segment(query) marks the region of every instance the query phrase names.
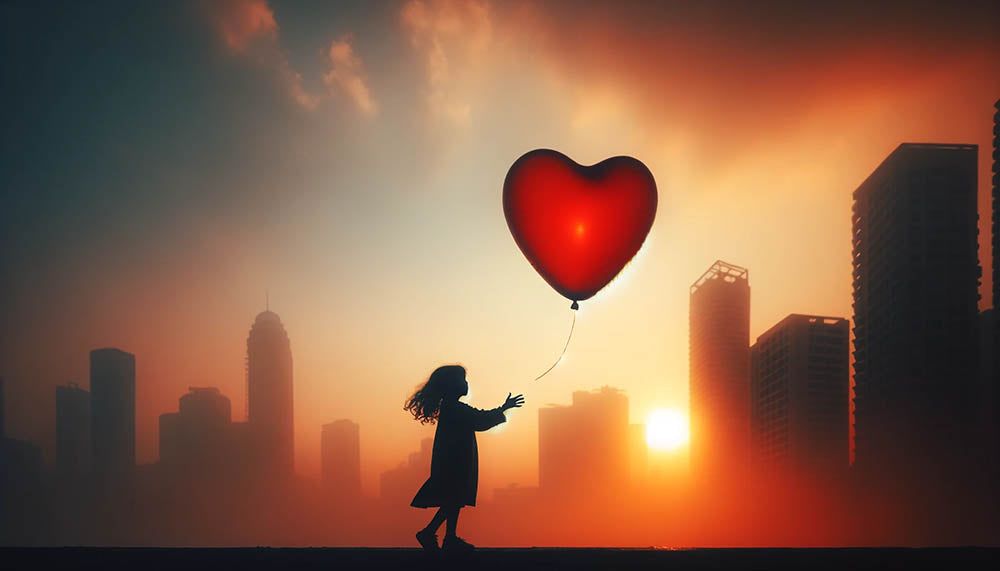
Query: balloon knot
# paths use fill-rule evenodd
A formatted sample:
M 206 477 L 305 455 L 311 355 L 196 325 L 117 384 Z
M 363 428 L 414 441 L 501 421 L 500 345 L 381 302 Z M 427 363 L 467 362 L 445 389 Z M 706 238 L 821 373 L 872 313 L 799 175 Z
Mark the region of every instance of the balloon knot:
M 574 300 L 571 305 L 571 309 L 574 310 L 578 310 L 579 308 L 578 302 Z

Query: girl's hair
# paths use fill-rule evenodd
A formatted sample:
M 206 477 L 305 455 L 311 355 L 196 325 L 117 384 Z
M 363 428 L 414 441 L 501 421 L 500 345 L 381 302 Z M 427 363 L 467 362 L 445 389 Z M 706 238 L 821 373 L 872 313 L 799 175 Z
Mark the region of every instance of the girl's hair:
M 442 399 L 447 395 L 460 395 L 464 392 L 465 368 L 459 365 L 445 365 L 437 368 L 423 385 L 417 389 L 404 405 L 404 409 L 413 414 L 414 418 L 422 423 L 433 423 L 438 419 Z

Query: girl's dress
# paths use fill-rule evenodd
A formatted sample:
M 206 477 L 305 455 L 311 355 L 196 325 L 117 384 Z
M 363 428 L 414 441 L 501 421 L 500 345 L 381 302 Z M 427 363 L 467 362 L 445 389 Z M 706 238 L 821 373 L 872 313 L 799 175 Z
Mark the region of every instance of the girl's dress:
M 477 409 L 456 400 L 443 402 L 438 418 L 432 453 L 430 476 L 412 500 L 411 506 L 421 508 L 446 506 L 450 507 L 475 506 L 478 486 L 478 450 L 475 432 L 487 430 L 506 420 L 501 408 L 486 410 Z

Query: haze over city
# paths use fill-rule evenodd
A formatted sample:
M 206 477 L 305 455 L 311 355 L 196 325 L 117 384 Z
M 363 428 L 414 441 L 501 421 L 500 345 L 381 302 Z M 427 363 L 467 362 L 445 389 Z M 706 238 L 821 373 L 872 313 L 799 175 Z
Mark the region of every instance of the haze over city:
M 89 389 L 92 350 L 111 346 L 135 355 L 135 462 L 147 466 L 161 460 L 159 421 L 191 387 L 215 387 L 231 401 L 233 423 L 247 421 L 247 336 L 259 313 L 273 311 L 288 334 L 294 373 L 294 473 L 312 481 L 321 478 L 320 427 L 341 418 L 359 425 L 362 497 L 378 498 L 381 476 L 407 460 L 434 431 L 402 410 L 405 400 L 438 364 L 461 363 L 468 371 L 470 405 L 493 409 L 511 392 L 525 394 L 526 406 L 507 412 L 508 422 L 479 436 L 479 490 L 485 499 L 497 488 L 539 486 L 539 410 L 572 403 L 575 392 L 615 387 L 628 398 L 628 424 L 668 427 L 648 436 L 650 465 L 676 471 L 688 465 L 690 286 L 719 259 L 749 271 L 749 344 L 790 314 L 852 319 L 852 194 L 903 142 L 975 145 L 981 312 L 993 306 L 991 236 L 994 105 L 1000 95 L 1000 7 L 989 2 L 945 6 L 837 5 L 837 9 L 778 2 L 772 18 L 754 19 L 751 5 L 416 0 L 355 4 L 232 0 L 44 7 L 11 3 L 0 7 L 7 121 L 2 131 L 0 234 L 0 370 L 4 392 L 6 437 L 38 443 L 47 467 L 56 464 L 55 388 L 71 381 Z M 517 157 L 534 148 L 556 148 L 586 166 L 618 154 L 640 158 L 654 175 L 659 193 L 656 220 L 642 249 L 616 280 L 580 306 L 567 355 L 549 375 L 534 381 L 560 354 L 573 316 L 568 303 L 535 272 L 512 239 L 500 204 L 504 176 Z

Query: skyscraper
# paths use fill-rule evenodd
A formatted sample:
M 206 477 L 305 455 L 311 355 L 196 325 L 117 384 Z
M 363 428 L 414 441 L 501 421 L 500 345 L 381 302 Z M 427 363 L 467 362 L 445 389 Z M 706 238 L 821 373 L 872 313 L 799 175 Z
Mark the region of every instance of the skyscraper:
M 213 472 L 223 468 L 233 455 L 230 449 L 231 407 L 230 400 L 213 387 L 190 387 L 188 393 L 179 398 L 179 412 L 162 414 L 159 419 L 160 463 L 168 467 L 192 469 L 192 476 L 195 470 Z
M 433 438 L 425 438 L 421 440 L 419 451 L 409 454 L 406 462 L 400 464 L 395 468 L 383 472 L 380 476 L 380 499 L 384 502 L 395 506 L 408 505 L 414 496 L 415 491 L 419 489 L 428 476 L 431 462 L 433 443 Z
M 690 287 L 689 332 L 689 389 L 691 428 L 690 445 L 692 475 L 712 486 L 727 481 L 735 484 L 748 467 L 750 442 L 749 300 L 748 269 L 718 260 Z
M 255 457 L 262 472 L 290 476 L 294 471 L 293 381 L 290 342 L 278 315 L 267 310 L 257 316 L 247 339 L 248 420 L 252 437 Z
M 132 469 L 135 464 L 135 355 L 114 348 L 91 350 L 90 357 L 91 420 L 91 433 L 93 469 L 100 474 L 118 473 Z
M 629 471 L 631 484 L 637 487 L 646 483 L 649 470 L 649 448 L 647 443 L 646 432 L 647 428 L 645 424 L 630 424 L 628 428 L 628 450 L 630 461 Z
M 984 399 L 988 410 L 985 422 L 987 433 L 984 439 L 987 449 L 987 457 L 990 467 L 987 478 L 993 483 L 994 510 L 1000 513 L 1000 484 L 996 483 L 1000 480 L 1000 99 L 994 103 L 995 110 L 993 118 L 992 191 L 992 307 L 981 316 L 981 376 L 984 393 L 988 396 Z
M 1000 100 L 996 100 L 995 107 L 993 130 L 992 195 L 993 200 L 992 205 L 992 305 L 994 309 L 1000 309 Z
M 856 464 L 864 475 L 925 496 L 947 479 L 954 485 L 954 471 L 963 463 L 962 456 L 973 447 L 977 310 L 980 269 L 977 256 L 977 146 L 973 145 L 919 144 L 905 143 L 896 148 L 853 193 L 853 296 L 855 344 Z
M 760 335 L 751 349 L 751 372 L 753 463 L 755 473 L 774 467 L 793 468 L 817 475 L 835 475 L 844 473 L 849 463 L 849 323 L 843 318 L 791 314 Z
M 66 386 L 56 386 L 56 459 L 59 472 L 64 476 L 78 476 L 86 473 L 90 470 L 91 450 L 91 412 L 90 393 L 80 388 L 76 383 L 71 382 Z
M 321 441 L 321 467 L 323 486 L 332 497 L 349 501 L 360 499 L 361 489 L 359 424 L 349 420 L 341 419 L 322 426 Z
M 620 390 L 605 386 L 598 390 L 573 392 L 571 406 L 552 406 L 539 409 L 539 487 L 548 495 L 560 494 L 577 496 L 625 489 L 629 483 L 632 460 L 630 452 L 630 433 L 628 399 Z

